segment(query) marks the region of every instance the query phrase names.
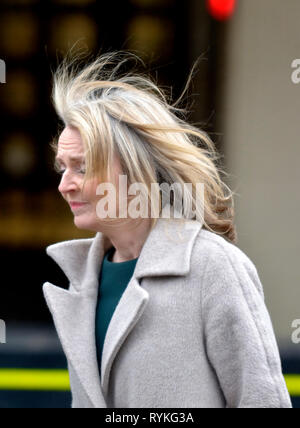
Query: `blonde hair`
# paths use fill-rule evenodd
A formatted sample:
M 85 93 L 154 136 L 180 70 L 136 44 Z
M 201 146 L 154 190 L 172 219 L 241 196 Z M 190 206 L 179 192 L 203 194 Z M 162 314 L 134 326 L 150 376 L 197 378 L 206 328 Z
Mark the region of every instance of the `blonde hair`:
M 128 66 L 129 60 L 140 61 L 135 54 L 125 51 L 118 51 L 99 55 L 96 59 L 81 66 L 79 55 L 66 56 L 53 74 L 53 92 L 52 96 L 55 110 L 65 126 L 74 127 L 79 131 L 84 145 L 86 157 L 86 179 L 97 176 L 102 182 L 111 177 L 114 154 L 118 154 L 123 172 L 127 177 L 129 185 L 136 182 L 144 184 L 151 195 L 151 183 L 181 183 L 192 183 L 192 191 L 188 193 L 183 204 L 191 203 L 196 213 L 202 208 L 197 205 L 194 191 L 197 183 L 204 183 L 203 227 L 218 234 L 222 235 L 230 241 L 236 243 L 237 239 L 236 229 L 233 222 L 234 214 L 233 193 L 221 179 L 221 174 L 228 175 L 218 164 L 221 157 L 207 133 L 178 116 L 187 111 L 176 106 L 181 100 L 189 85 L 193 71 L 189 77 L 185 90 L 177 102 L 173 105 L 168 101 L 166 93 L 147 75 L 132 70 L 121 73 L 121 66 Z M 152 228 L 157 223 L 155 217 L 152 221 Z M 55 151 L 57 145 L 51 144 Z

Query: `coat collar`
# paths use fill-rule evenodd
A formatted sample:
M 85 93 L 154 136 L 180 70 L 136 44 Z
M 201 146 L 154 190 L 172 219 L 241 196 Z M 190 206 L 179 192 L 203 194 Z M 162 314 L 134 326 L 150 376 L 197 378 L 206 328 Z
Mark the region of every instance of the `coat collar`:
M 66 290 L 49 283 L 45 283 L 43 289 L 44 295 L 54 320 L 59 337 L 66 355 L 88 396 L 95 407 L 107 407 L 105 402 L 108 390 L 110 370 L 117 353 L 122 344 L 141 316 L 149 300 L 149 293 L 140 286 L 142 278 L 156 276 L 187 275 L 190 269 L 191 256 L 194 242 L 202 226 L 200 222 L 189 220 L 183 222 L 178 220 L 160 218 L 148 236 L 142 249 L 132 277 L 116 308 L 107 330 L 103 349 L 101 365 L 101 383 L 100 383 L 95 342 L 95 321 L 100 269 L 105 252 L 111 245 L 110 241 L 99 231 L 94 238 L 66 241 L 49 246 L 46 250 L 48 255 L 60 266 L 68 278 L 72 286 L 71 290 Z
M 137 280 L 147 276 L 179 275 L 185 275 L 189 272 L 191 252 L 195 238 L 201 228 L 201 223 L 194 221 L 186 221 L 182 222 L 177 220 L 159 218 L 157 223 L 148 236 L 139 256 L 134 274 Z M 108 238 L 98 231 L 94 238 L 66 241 L 48 246 L 46 250 L 47 254 L 58 264 L 74 287 L 78 291 L 82 289 L 83 285 L 89 289 L 86 283 L 92 272 L 98 275 L 105 252 L 112 246 Z

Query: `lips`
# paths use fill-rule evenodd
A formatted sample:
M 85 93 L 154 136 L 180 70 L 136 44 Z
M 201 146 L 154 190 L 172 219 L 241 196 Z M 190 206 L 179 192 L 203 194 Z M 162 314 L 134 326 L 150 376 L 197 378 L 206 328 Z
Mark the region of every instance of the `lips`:
M 74 202 L 70 202 L 70 205 L 72 209 L 80 208 L 81 207 L 85 205 L 87 203 Z

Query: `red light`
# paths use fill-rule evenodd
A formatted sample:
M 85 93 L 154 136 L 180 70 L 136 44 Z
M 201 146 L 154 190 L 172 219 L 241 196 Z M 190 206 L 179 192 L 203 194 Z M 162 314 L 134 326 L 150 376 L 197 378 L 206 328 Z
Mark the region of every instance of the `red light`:
M 207 0 L 207 6 L 210 13 L 215 19 L 220 20 L 224 20 L 228 19 L 233 15 L 235 8 L 236 4 L 236 0 Z

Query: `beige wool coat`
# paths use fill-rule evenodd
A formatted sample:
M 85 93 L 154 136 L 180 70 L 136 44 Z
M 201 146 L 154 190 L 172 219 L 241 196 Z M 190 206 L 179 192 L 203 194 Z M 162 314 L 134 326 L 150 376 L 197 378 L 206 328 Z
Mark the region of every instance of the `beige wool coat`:
M 187 220 L 182 227 L 174 220 L 160 218 L 149 235 L 142 249 L 132 277 L 115 310 L 106 334 L 101 363 L 101 382 L 99 375 L 96 350 L 95 319 L 100 269 L 105 252 L 111 244 L 100 232 L 94 238 L 66 241 L 49 246 L 46 253 L 57 262 L 68 278 L 70 285 L 68 291 L 48 282 L 43 285 L 43 292 L 68 362 L 73 408 L 290 408 L 291 402 L 282 373 L 280 357 L 270 317 L 264 302 L 263 289 L 255 266 L 245 253 L 222 237 L 203 228 L 198 221 Z

